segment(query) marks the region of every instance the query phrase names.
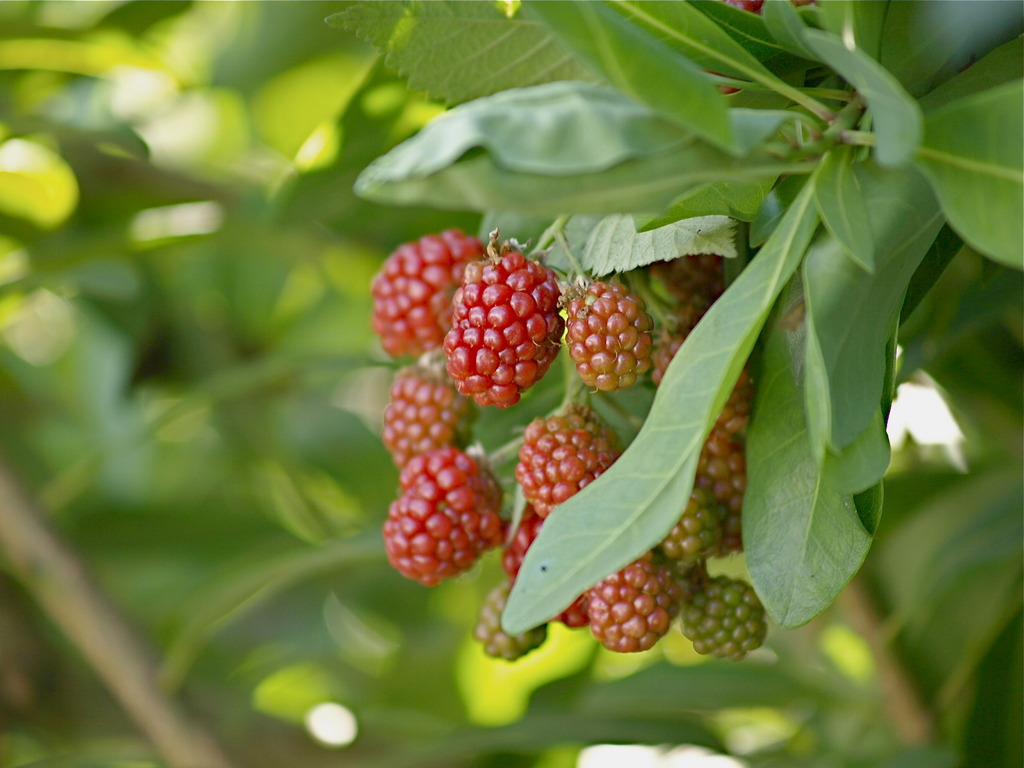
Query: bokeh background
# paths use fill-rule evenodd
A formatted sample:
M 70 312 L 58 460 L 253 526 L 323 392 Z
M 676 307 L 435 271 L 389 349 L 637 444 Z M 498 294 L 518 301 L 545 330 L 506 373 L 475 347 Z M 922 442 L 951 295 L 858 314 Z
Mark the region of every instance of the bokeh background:
M 480 603 L 501 570 L 493 557 L 467 576 L 429 591 L 389 570 L 379 533 L 398 475 L 379 441 L 380 417 L 394 369 L 369 332 L 369 281 L 396 245 L 451 226 L 478 232 L 476 215 L 372 206 L 350 191 L 358 171 L 445 108 L 408 89 L 368 44 L 324 22 L 343 2 L 3 1 L 0 17 L 0 506 L 28 507 L 0 518 L 0 666 L 0 767 L 183 766 L 143 734 L 139 708 L 112 696 L 111 681 L 131 677 L 134 663 L 116 632 L 99 637 L 106 661 L 101 672 L 60 617 L 91 610 L 44 569 L 25 568 L 11 545 L 27 513 L 45 518 L 63 543 L 56 562 L 80 563 L 156 661 L 158 703 L 212 734 L 237 768 L 347 766 L 655 768 L 1020 766 L 1021 762 L 1021 373 L 1021 276 L 963 251 L 904 328 L 900 393 L 889 430 L 897 448 L 886 486 L 886 514 L 865 569 L 832 609 L 800 631 L 771 630 L 766 648 L 739 664 L 703 661 L 677 632 L 649 653 L 621 657 L 599 649 L 587 634 L 553 630 L 545 647 L 515 665 L 488 659 L 469 637 Z M 511 414 L 484 414 L 478 432 L 489 449 L 558 399 L 542 389 Z M 743 573 L 741 556 L 724 567 Z

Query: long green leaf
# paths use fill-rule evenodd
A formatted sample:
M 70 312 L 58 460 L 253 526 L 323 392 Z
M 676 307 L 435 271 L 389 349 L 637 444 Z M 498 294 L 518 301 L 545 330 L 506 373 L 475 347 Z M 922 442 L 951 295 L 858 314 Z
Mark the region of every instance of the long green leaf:
M 712 20 L 758 59 L 763 64 L 776 72 L 786 71 L 806 65 L 802 59 L 794 57 L 786 44 L 774 37 L 763 17 L 740 9 L 723 2 L 696 2 L 694 7 Z
M 592 77 L 538 22 L 518 15 L 511 18 L 490 0 L 407 0 L 403 2 L 360 2 L 328 18 L 328 23 L 351 29 L 384 52 L 386 65 L 408 78 L 410 87 L 451 103 L 458 103 L 511 88 L 562 80 L 584 80 Z
M 861 565 L 871 540 L 860 523 L 852 497 L 839 491 L 814 455 L 802 405 L 803 398 L 792 369 L 800 361 L 791 359 L 791 348 L 799 355 L 799 341 L 780 326 L 774 326 L 768 333 L 747 442 L 748 482 L 743 512 L 744 545 L 748 569 L 757 592 L 770 616 L 781 626 L 789 628 L 802 625 L 827 608 Z
M 696 64 L 641 28 L 599 2 L 534 2 L 524 7 L 530 15 L 541 20 L 557 38 L 583 62 L 625 94 L 651 107 L 673 121 L 720 148 L 730 150 L 734 146 L 725 98 Z
M 644 218 L 637 221 L 637 231 L 647 231 L 686 218 L 710 215 L 724 215 L 743 221 L 754 221 L 766 197 L 774 185 L 776 179 L 768 178 L 760 181 L 742 182 L 717 182 L 701 186 L 684 195 L 674 203 L 670 210 L 661 216 Z
M 858 181 L 853 171 L 854 149 L 849 147 L 839 147 L 827 153 L 823 158 L 814 178 L 816 199 L 823 224 L 842 245 L 855 262 L 868 272 L 873 272 L 875 259 L 874 244 L 871 237 L 866 204 Z
M 1020 106 L 1024 98 L 1024 81 L 1019 80 L 956 101 L 930 113 L 925 120 L 925 139 L 917 154 L 916 164 L 928 177 L 953 228 L 978 251 L 1003 264 L 1020 269 L 1024 268 L 1024 235 L 1021 212 L 1024 208 L 1024 117 Z
M 768 30 L 778 43 L 788 51 L 812 61 L 817 60 L 815 54 L 809 50 L 800 37 L 807 26 L 794 5 L 788 2 L 768 2 L 763 6 L 762 15 Z
M 761 62 L 714 22 L 689 3 L 670 3 L 648 0 L 615 0 L 612 4 L 617 11 L 639 23 L 699 66 L 724 74 L 764 82 L 781 82 Z
M 877 136 L 875 153 L 878 163 L 885 167 L 900 166 L 910 161 L 921 140 L 922 132 L 922 118 L 920 108 L 894 77 L 867 54 L 858 49 L 849 50 L 839 36 L 818 30 L 807 29 L 803 33 L 804 42 L 825 62 L 831 66 L 859 92 L 871 109 Z
M 942 217 L 925 179 L 912 170 L 885 171 L 870 163 L 861 163 L 854 168 L 867 205 L 870 232 L 877 256 L 875 273 L 868 273 L 845 256 L 843 247 L 832 237 L 821 238 L 810 250 L 803 264 L 803 285 L 807 310 L 806 385 L 807 413 L 815 455 L 821 460 L 826 446 L 839 452 L 861 435 L 882 403 L 886 364 L 886 347 L 911 277 L 942 227 Z
M 928 93 L 919 100 L 919 104 L 926 114 L 959 99 L 979 93 L 1004 84 L 1024 78 L 1024 37 L 1018 37 L 994 50 L 982 59 L 959 74 Z
M 554 511 L 528 551 L 502 619 L 506 630 L 515 634 L 538 624 L 563 610 L 575 597 L 607 575 L 627 565 L 655 545 L 675 523 L 690 492 L 701 446 L 740 372 L 776 297 L 797 267 L 818 223 L 810 188 L 803 189 L 768 242 L 692 332 L 669 367 L 642 430 L 620 459 L 601 477 Z

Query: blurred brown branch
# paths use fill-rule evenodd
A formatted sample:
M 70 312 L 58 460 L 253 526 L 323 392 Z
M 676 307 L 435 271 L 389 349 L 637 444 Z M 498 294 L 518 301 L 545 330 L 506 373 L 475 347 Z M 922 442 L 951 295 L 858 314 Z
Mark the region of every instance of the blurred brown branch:
M 161 691 L 157 682 L 158 670 L 155 654 L 91 577 L 85 566 L 48 524 L 45 513 L 14 476 L 5 458 L 0 455 L 0 544 L 16 577 L 89 662 L 109 689 L 172 768 L 232 768 L 232 764 L 210 733 L 192 718 L 181 705 Z

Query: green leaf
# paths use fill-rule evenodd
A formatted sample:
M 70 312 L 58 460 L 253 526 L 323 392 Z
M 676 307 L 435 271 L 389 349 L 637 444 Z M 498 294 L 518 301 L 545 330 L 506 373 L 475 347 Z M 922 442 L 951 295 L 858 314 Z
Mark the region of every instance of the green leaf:
M 751 224 L 750 243 L 752 247 L 757 247 L 764 243 L 772 233 L 791 204 L 805 184 L 806 179 L 801 176 L 784 177 L 769 193 Z
M 887 3 L 871 2 L 866 3 L 859 0 L 830 0 L 817 6 L 821 23 L 824 29 L 842 39 L 845 46 L 849 49 L 855 48 L 874 59 L 879 59 L 879 44 L 883 25 L 887 15 Z
M 818 223 L 810 189 L 805 189 L 797 198 L 771 238 L 693 330 L 670 365 L 642 429 L 628 449 L 606 473 L 552 512 L 525 558 L 503 615 L 503 627 L 516 634 L 557 614 L 594 583 L 638 558 L 660 540 L 678 519 L 683 501 L 690 495 L 700 449 L 742 369 L 775 298 L 797 266 Z
M 1024 78 L 1024 37 L 1018 37 L 996 49 L 979 61 L 919 99 L 919 104 L 926 114 L 959 99 L 1017 80 Z
M 586 83 L 553 83 L 525 89 L 515 89 L 464 104 L 431 121 L 421 132 L 371 163 L 356 180 L 356 193 L 380 203 L 477 210 L 493 209 L 524 213 L 608 213 L 662 210 L 691 189 L 713 182 L 744 182 L 764 180 L 782 173 L 807 173 L 815 167 L 810 163 L 784 163 L 758 152 L 740 160 L 698 140 L 610 88 Z
M 930 113 L 925 120 L 925 139 L 917 153 L 916 164 L 927 175 L 952 226 L 966 241 L 983 254 L 1003 264 L 1019 269 L 1024 268 L 1024 236 L 1021 224 L 1021 212 L 1024 207 L 1024 120 L 1020 106 L 1024 97 L 1024 81 L 1019 80 L 954 102 Z
M 700 216 L 715 215 L 724 215 L 743 221 L 753 221 L 761 208 L 763 202 L 775 183 L 774 177 L 758 181 L 744 182 L 716 182 L 700 186 L 679 198 L 665 214 L 657 217 L 638 218 L 636 231 L 645 231 L 663 226 L 682 219 Z
M 722 149 L 733 149 L 732 130 L 724 97 L 697 65 L 600 2 L 540 2 L 525 6 L 529 14 L 542 20 L 554 35 L 585 64 L 631 98 L 648 105 L 674 122 Z
M 808 29 L 803 34 L 805 43 L 854 87 L 870 107 L 875 127 L 877 143 L 875 150 L 876 162 L 885 167 L 895 167 L 907 163 L 920 143 L 922 134 L 922 121 L 921 110 L 896 79 L 883 67 L 860 49 L 849 50 L 838 35 Z
M 211 636 L 225 625 L 285 589 L 311 577 L 355 566 L 365 566 L 385 559 L 379 535 L 375 534 L 288 552 L 272 558 L 262 557 L 255 561 L 233 566 L 221 580 L 210 583 L 187 607 L 187 619 L 168 649 L 161 676 L 164 685 L 174 689 L 182 682 L 192 664 Z
M 715 23 L 690 3 L 668 3 L 657 0 L 614 0 L 613 7 L 625 16 L 637 22 L 657 36 L 661 40 L 703 68 L 722 74 L 763 82 L 770 82 L 778 80 L 761 62 Z
M 953 2 L 891 2 L 886 4 L 886 15 L 881 47 L 880 61 L 913 97 L 921 97 L 964 70 L 970 71 L 989 52 L 1019 36 L 1024 29 L 1024 19 L 1019 4 L 1002 2 L 979 2 L 958 0 Z
M 61 156 L 41 143 L 23 138 L 12 138 L 0 143 L 0 213 L 28 220 L 39 227 L 50 229 L 59 226 L 74 212 L 79 200 L 79 188 L 74 172 Z
M 766 66 L 777 72 L 799 67 L 806 63 L 792 56 L 786 45 L 773 36 L 763 17 L 740 9 L 723 2 L 696 2 L 694 7 L 712 20 Z
M 884 480 L 880 480 L 877 484 L 865 491 L 854 495 L 854 501 L 861 524 L 869 535 L 874 535 L 881 519 L 884 499 Z
M 828 607 L 860 567 L 872 541 L 861 525 L 852 497 L 839 491 L 813 454 L 802 404 L 803 396 L 798 387 L 789 350 L 799 350 L 799 340 L 776 324 L 768 333 L 747 441 L 748 483 L 743 511 L 744 549 L 753 584 L 772 620 L 787 629 L 805 624 Z
M 804 44 L 801 38 L 802 31 L 808 27 L 794 5 L 790 2 L 779 2 L 771 1 L 765 3 L 762 9 L 762 16 L 769 32 L 780 45 L 788 51 L 809 60 L 816 61 L 817 57 Z
M 388 180 L 427 176 L 454 163 L 473 148 L 485 148 L 496 164 L 510 170 L 551 175 L 565 175 L 603 170 L 629 159 L 666 151 L 692 139 L 678 128 L 605 86 L 578 82 L 558 82 L 522 89 L 512 89 L 460 105 L 430 121 L 414 138 L 404 143 L 370 166 L 376 178 Z
M 616 272 L 623 272 L 659 261 L 683 256 L 713 253 L 729 258 L 736 257 L 736 222 L 725 216 L 707 216 L 679 221 L 654 230 L 637 232 L 632 216 L 619 214 L 603 218 L 591 232 L 580 258 L 582 266 L 595 276 L 601 276 Z
M 829 231 L 844 247 L 849 256 L 867 272 L 874 271 L 875 254 L 869 226 L 867 209 L 859 183 L 853 171 L 854 149 L 850 147 L 837 147 L 824 156 L 814 178 L 816 200 L 823 223 Z
M 877 259 L 875 273 L 868 273 L 847 258 L 841 245 L 832 237 L 821 237 L 809 251 L 803 265 L 803 284 L 807 315 L 806 388 L 808 420 L 816 456 L 822 457 L 825 445 L 839 452 L 863 433 L 882 402 L 886 365 L 886 347 L 896 321 L 909 281 L 942 226 L 942 218 L 925 179 L 912 171 L 885 171 L 870 163 L 859 163 L 854 169 L 864 194 Z
M 885 474 L 890 462 L 891 453 L 883 415 L 879 408 L 862 434 L 838 454 L 830 452 L 826 454 L 823 472 L 830 476 L 831 483 L 840 493 L 859 494 L 873 487 Z
M 451 103 L 458 103 L 511 88 L 562 80 L 589 80 L 591 75 L 536 21 L 518 16 L 510 18 L 497 4 L 488 0 L 407 0 L 403 2 L 360 2 L 327 19 L 330 24 L 351 29 L 385 53 L 385 62 L 391 69 L 408 78 L 410 87 Z

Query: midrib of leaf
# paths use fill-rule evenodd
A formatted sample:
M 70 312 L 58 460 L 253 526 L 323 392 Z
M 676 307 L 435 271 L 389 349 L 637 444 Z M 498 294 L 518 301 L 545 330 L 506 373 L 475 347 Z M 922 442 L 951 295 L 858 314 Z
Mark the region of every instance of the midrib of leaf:
M 1016 170 L 973 159 L 965 156 L 951 153 L 924 146 L 919 146 L 916 151 L 919 156 L 949 165 L 960 169 L 985 175 L 998 179 L 1024 185 L 1024 174 L 1017 172 Z

